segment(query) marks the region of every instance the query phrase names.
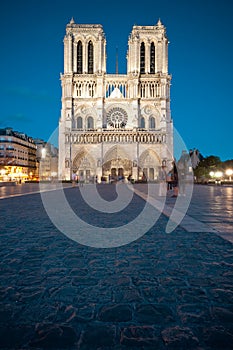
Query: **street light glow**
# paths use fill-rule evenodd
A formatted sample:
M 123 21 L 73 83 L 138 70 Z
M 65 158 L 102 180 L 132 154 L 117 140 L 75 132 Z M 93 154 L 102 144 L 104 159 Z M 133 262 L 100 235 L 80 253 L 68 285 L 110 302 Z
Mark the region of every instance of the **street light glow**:
M 227 169 L 226 171 L 226 175 L 229 176 L 233 175 L 233 170 L 231 169 Z
M 217 178 L 221 178 L 223 176 L 223 172 L 219 171 L 216 171 L 215 174 L 216 179 Z

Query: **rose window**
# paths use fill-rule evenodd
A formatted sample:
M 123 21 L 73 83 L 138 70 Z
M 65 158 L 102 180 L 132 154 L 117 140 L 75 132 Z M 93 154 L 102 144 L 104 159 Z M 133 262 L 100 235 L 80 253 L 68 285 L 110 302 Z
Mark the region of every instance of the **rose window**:
M 120 128 L 124 128 L 127 122 L 128 118 L 126 111 L 122 108 L 118 107 L 113 107 L 115 108 L 110 109 L 107 114 L 107 123 L 113 128 L 119 129 Z

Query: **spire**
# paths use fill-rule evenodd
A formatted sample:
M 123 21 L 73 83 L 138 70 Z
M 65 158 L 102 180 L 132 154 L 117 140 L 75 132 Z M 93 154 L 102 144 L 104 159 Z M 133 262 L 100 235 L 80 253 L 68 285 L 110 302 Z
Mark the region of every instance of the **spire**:
M 116 74 L 118 74 L 118 47 L 116 47 Z
M 75 22 L 73 17 L 72 17 L 69 24 L 74 24 Z
M 158 23 L 157 21 L 157 26 L 163 26 L 161 21 L 159 17 Z

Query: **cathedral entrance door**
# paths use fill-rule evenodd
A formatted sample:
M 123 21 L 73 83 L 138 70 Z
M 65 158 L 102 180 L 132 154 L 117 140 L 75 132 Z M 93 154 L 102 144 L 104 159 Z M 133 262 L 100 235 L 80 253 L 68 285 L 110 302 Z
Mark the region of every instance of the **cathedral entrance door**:
M 119 180 L 123 178 L 124 174 L 124 169 L 122 168 L 111 168 L 111 178 L 114 180 Z
M 118 171 L 118 179 L 122 179 L 124 175 L 124 169 L 123 168 L 119 168 Z

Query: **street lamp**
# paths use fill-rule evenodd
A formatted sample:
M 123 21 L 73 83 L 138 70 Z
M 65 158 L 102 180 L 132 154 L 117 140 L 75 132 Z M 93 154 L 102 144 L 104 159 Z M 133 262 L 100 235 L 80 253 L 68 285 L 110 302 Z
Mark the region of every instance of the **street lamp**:
M 226 173 L 227 176 L 229 176 L 229 181 L 233 180 L 231 178 L 231 177 L 233 174 L 233 170 L 231 169 L 227 169 L 225 173 Z
M 41 151 L 41 157 L 44 159 L 46 156 L 46 149 L 44 146 Z
M 5 169 L 1 169 L 0 172 L 2 179 L 3 180 L 6 173 L 6 170 Z
M 220 171 L 216 171 L 215 173 L 215 177 L 219 179 L 222 178 L 223 174 L 224 173 Z

